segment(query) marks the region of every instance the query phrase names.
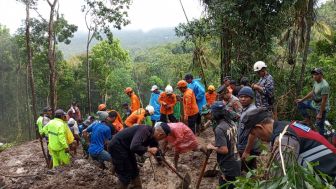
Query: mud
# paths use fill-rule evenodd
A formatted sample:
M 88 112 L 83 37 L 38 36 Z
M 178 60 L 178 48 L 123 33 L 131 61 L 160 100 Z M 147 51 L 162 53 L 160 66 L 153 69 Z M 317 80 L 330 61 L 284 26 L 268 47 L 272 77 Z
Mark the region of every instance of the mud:
M 48 189 L 59 188 L 69 188 L 73 189 L 82 188 L 115 188 L 117 180 L 115 176 L 111 174 L 110 164 L 105 164 L 108 168 L 104 170 L 98 167 L 96 163 L 89 159 L 84 159 L 81 153 L 72 158 L 71 165 L 52 170 L 48 169 L 44 160 L 39 141 L 35 140 L 6 150 L 0 153 L 0 188 L 20 188 L 24 189 L 29 188 L 44 188 Z M 152 157 L 152 162 L 154 169 L 154 173 L 148 158 L 140 169 L 143 188 L 148 189 L 152 189 L 156 188 L 163 189 L 175 189 L 181 184 L 181 180 L 178 176 L 163 165 L 159 165 Z M 195 188 L 205 156 L 202 152 L 189 152 L 180 156 L 179 167 L 179 171 L 182 175 L 188 173 L 191 175 L 191 184 L 189 188 Z M 200 188 L 205 189 L 215 189 L 218 183 L 218 178 L 203 178 Z M 202 145 L 214 140 L 212 130 L 208 129 L 201 134 L 199 138 Z M 212 152 L 207 169 L 212 169 L 216 162 L 216 154 Z M 166 158 L 173 166 L 173 153 L 166 154 Z

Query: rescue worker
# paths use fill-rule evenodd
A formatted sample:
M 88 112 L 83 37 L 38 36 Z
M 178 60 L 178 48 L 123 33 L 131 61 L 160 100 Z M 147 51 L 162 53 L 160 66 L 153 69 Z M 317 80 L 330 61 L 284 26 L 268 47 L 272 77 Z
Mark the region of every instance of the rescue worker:
M 93 124 L 88 127 L 87 129 L 83 130 L 83 135 L 88 136 L 89 133 L 90 135 L 90 141 L 88 151 L 91 157 L 95 160 L 99 162 L 101 168 L 105 168 L 104 160 L 105 161 L 111 161 L 111 157 L 109 153 L 106 151 L 108 142 L 112 139 L 112 135 L 113 131 L 110 130 L 114 128 L 109 126 L 112 124 L 111 119 L 109 115 L 106 111 L 102 111 L 99 113 L 99 117 L 100 121 Z
M 68 128 L 66 121 L 67 121 L 66 114 L 63 110 L 59 109 L 55 111 L 55 118 L 48 123 L 48 124 L 43 127 L 42 132 L 42 133 L 48 137 L 48 146 L 49 152 L 52 158 L 53 168 L 57 167 L 61 165 L 66 165 L 70 163 L 69 146 L 67 140 L 67 133 L 66 128 Z
M 205 92 L 204 86 L 200 83 L 200 79 L 193 79 L 193 75 L 189 74 L 188 74 L 186 75 L 185 76 L 185 80 L 188 84 L 188 88 L 189 88 L 193 91 L 196 98 L 196 100 L 199 111 L 202 109 L 203 105 L 207 104 L 206 103 Z M 200 119 L 200 117 L 198 118 Z M 198 121 L 200 122 L 200 120 Z
M 177 101 L 174 107 L 174 114 L 173 112 L 174 117 L 178 120 L 176 121 L 181 121 L 181 117 L 182 117 L 181 113 L 183 110 L 183 108 L 181 104 L 183 103 L 183 97 L 182 99 L 181 95 L 177 95 L 176 93 L 176 101 Z
M 247 77 L 242 77 L 240 80 L 240 86 L 242 87 L 246 86 L 250 86 L 249 83 L 249 81 Z
M 232 94 L 233 90 L 230 85 L 231 80 L 231 76 L 226 76 L 223 78 L 223 82 L 221 86 L 222 87 L 227 87 L 230 92 L 231 92 Z
M 81 113 L 77 102 L 72 102 L 72 103 L 69 110 L 68 109 L 67 115 L 68 113 L 69 118 L 74 118 L 76 121 L 81 123 L 82 121 Z
M 257 142 L 256 138 L 249 134 L 246 130 L 242 121 L 247 112 L 248 112 L 257 108 L 253 102 L 254 97 L 254 93 L 251 87 L 246 86 L 241 89 L 238 94 L 239 100 L 239 101 L 242 105 L 242 111 L 238 127 L 238 150 L 242 158 L 242 171 L 248 172 L 251 169 L 256 169 L 257 163 L 257 159 L 253 158 L 247 161 L 247 157 L 251 154 L 254 156 L 259 156 L 261 152 L 260 146 L 259 142 Z M 249 144 L 251 145 L 246 145 Z
M 172 86 L 168 85 L 167 85 L 165 89 L 165 92 L 161 93 L 159 98 L 159 102 L 161 106 L 160 111 L 160 122 L 166 122 L 164 123 L 171 122 L 177 122 L 177 120 L 175 116 L 174 115 L 174 108 L 177 102 L 177 100 L 176 96 L 173 92 L 173 90 Z
M 116 133 L 122 130 L 123 130 L 123 123 L 120 115 L 116 110 L 112 110 L 108 112 L 109 114 L 110 121 L 111 121 L 115 131 L 114 132 Z
M 232 94 L 237 97 L 239 92 L 241 88 L 240 86 L 237 86 L 237 82 L 234 80 L 230 80 L 230 85 L 229 85 L 232 90 Z
M 36 125 L 38 129 L 39 134 L 41 135 L 42 133 L 43 124 L 42 126 L 43 114 L 43 112 L 39 114 L 39 116 L 36 121 Z
M 326 119 L 327 113 L 330 109 L 329 100 L 330 92 L 330 88 L 328 82 L 324 79 L 323 78 L 323 72 L 321 68 L 314 68 L 311 72 L 312 75 L 314 80 L 313 89 L 306 96 L 301 99 L 296 99 L 296 103 L 298 104 L 298 108 L 300 113 L 304 118 L 304 122 L 311 125 L 311 121 L 308 113 L 307 110 L 313 110 L 316 116 L 316 125 L 318 128 L 321 135 L 325 135 L 324 123 Z
M 207 105 L 211 106 L 216 100 L 217 98 L 217 93 L 215 91 L 215 87 L 213 85 L 209 85 L 208 90 L 205 95 L 206 95 L 206 99 Z
M 125 121 L 125 122 L 126 127 L 131 127 L 136 124 L 138 125 L 142 123 L 145 119 L 146 116 L 149 116 L 154 114 L 154 108 L 152 106 L 148 105 L 145 109 L 141 108 L 131 114 Z
M 125 92 L 130 98 L 130 109 L 132 113 L 140 108 L 140 101 L 137 95 L 136 95 L 131 87 L 127 87 L 125 90 Z
M 195 95 L 193 91 L 191 89 L 187 88 L 187 82 L 183 80 L 180 80 L 177 84 L 178 89 L 183 93 L 183 101 L 184 117 L 184 121 L 187 121 L 188 125 L 188 126 L 193 132 L 195 134 L 197 133 L 199 129 L 199 125 L 197 124 L 197 120 L 199 116 L 199 112 L 197 104 Z
M 197 140 L 196 136 L 194 135 L 192 131 L 188 126 L 181 122 L 176 123 L 172 123 L 156 122 L 155 127 L 161 126 L 166 124 L 168 125 L 170 129 L 170 133 L 166 138 L 164 141 L 163 146 L 163 151 L 165 152 L 169 149 L 173 149 L 174 153 L 174 163 L 176 170 L 178 167 L 178 162 L 180 154 L 185 153 L 191 151 L 201 151 L 205 153 L 206 153 L 206 148 L 201 146 Z
M 230 114 L 226 108 L 225 109 L 225 104 L 221 101 L 216 101 L 211 108 L 211 112 L 214 119 L 216 123 L 215 134 L 215 144 L 208 144 L 207 149 L 210 150 L 214 150 L 217 154 L 217 160 L 220 170 L 222 174 L 219 178 L 219 187 L 225 184 L 229 181 L 234 181 L 241 173 L 241 164 L 238 152 L 236 145 L 237 145 L 237 127 L 234 122 L 231 118 Z M 234 189 L 234 184 L 230 184 L 225 188 Z
M 219 100 L 222 100 L 225 105 L 226 109 L 231 113 L 234 118 L 234 120 L 237 122 L 239 120 L 241 112 L 242 112 L 242 106 L 240 103 L 238 98 L 231 94 L 229 87 L 221 86 L 217 91 Z
M 257 107 L 266 107 L 269 111 L 274 112 L 273 106 L 275 102 L 274 93 L 274 82 L 273 78 L 267 71 L 267 65 L 262 61 L 258 61 L 254 64 L 253 68 L 254 70 L 260 78 L 258 82 L 251 85 L 251 88 L 256 92 L 256 96 L 255 101 Z
M 98 107 L 98 111 L 107 111 L 107 107 L 106 104 L 100 104 Z
M 77 153 L 77 148 L 79 145 L 80 141 L 79 130 L 77 122 L 72 118 L 71 117 L 68 121 L 68 126 L 70 129 L 73 135 L 76 142 L 73 142 L 71 146 L 70 147 L 70 148 L 74 153 L 75 156 Z
M 211 112 L 211 106 L 207 105 L 204 105 L 201 112 L 201 117 L 202 115 L 205 121 L 204 125 L 203 123 L 203 128 L 204 130 L 208 128 L 208 127 L 212 127 L 213 131 L 215 131 L 215 126 L 213 118 Z
M 312 163 L 316 166 L 312 167 L 316 170 L 328 175 L 335 181 L 336 175 L 336 148 L 331 144 L 321 135 L 319 133 L 312 130 L 307 126 L 296 121 L 291 122 L 281 121 L 274 121 L 271 114 L 267 108 L 258 108 L 251 111 L 247 112 L 242 121 L 246 129 L 248 129 L 250 134 L 260 139 L 265 142 L 270 142 L 272 149 L 272 153 L 277 154 L 279 153 L 279 144 L 281 139 L 281 150 L 286 167 L 292 166 L 295 161 L 300 165 L 305 167 L 308 163 Z M 280 133 L 284 133 L 284 135 L 280 139 Z M 281 157 L 277 156 L 275 157 L 280 161 Z
M 41 136 L 42 133 L 42 130 L 45 125 L 50 121 L 52 113 L 52 109 L 49 107 L 45 107 L 43 110 L 43 112 L 38 119 L 36 123 L 38 127 L 38 130 Z
M 118 178 L 117 189 L 127 189 L 131 183 L 133 189 L 138 189 L 142 188 L 141 180 L 139 174 L 139 170 L 136 159 L 135 154 L 142 156 L 147 152 L 150 155 L 156 155 L 158 151 L 158 142 L 166 137 L 170 133 L 170 129 L 167 125 L 163 125 L 159 127 L 153 127 L 145 125 L 140 125 L 125 129 L 115 135 L 109 145 L 109 151 L 112 157 L 112 161 Z
M 123 114 L 123 118 L 122 116 L 123 120 L 127 120 L 125 119 L 130 116 L 132 112 L 131 111 L 129 107 L 128 103 L 124 103 L 122 104 Z
M 159 98 L 161 91 L 159 90 L 157 85 L 153 85 L 151 89 L 151 95 L 149 105 L 153 106 L 154 108 L 154 114 L 149 117 L 151 117 L 152 125 L 153 127 L 155 123 L 160 120 L 160 107 Z

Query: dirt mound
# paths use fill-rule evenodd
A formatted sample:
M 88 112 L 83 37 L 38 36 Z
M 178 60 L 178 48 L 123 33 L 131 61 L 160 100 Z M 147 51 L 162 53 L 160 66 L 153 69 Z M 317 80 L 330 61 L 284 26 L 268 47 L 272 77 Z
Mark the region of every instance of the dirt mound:
M 82 158 L 81 153 L 72 159 L 71 165 L 53 170 L 48 169 L 45 164 L 39 141 L 35 140 L 6 150 L 0 153 L 0 188 L 58 188 L 115 188 L 117 178 L 111 174 L 110 165 L 107 164 L 108 169 L 101 170 L 94 161 Z M 148 158 L 140 169 L 143 188 L 151 189 L 155 188 L 166 189 L 174 189 L 180 185 L 181 181 L 174 173 L 164 166 L 159 164 L 152 158 L 154 173 Z M 180 164 L 179 171 L 183 174 L 189 173 L 192 181 L 190 188 L 195 188 L 201 167 L 205 157 L 201 152 L 189 152 L 180 156 Z M 216 188 L 218 182 L 216 178 L 203 178 L 200 188 L 205 189 L 211 189 Z M 205 144 L 213 139 L 213 134 L 210 128 L 200 135 L 200 142 Z M 212 169 L 216 161 L 215 152 L 210 156 L 210 161 L 207 169 Z M 166 158 L 171 164 L 173 163 L 172 153 L 169 153 Z

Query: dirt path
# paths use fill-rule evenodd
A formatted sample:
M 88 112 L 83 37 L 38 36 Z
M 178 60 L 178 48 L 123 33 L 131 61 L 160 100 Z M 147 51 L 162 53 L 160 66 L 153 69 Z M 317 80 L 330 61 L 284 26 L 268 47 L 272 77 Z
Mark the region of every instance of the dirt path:
M 103 170 L 97 167 L 95 163 L 91 160 L 83 159 L 81 153 L 73 158 L 70 166 L 60 168 L 55 171 L 51 171 L 46 168 L 42 152 L 41 153 L 39 141 L 35 140 L 6 150 L 0 153 L 0 188 L 57 188 L 69 188 L 73 189 L 80 188 L 115 188 L 117 178 L 111 174 L 110 169 Z M 155 171 L 156 180 L 154 180 L 153 172 L 149 160 L 146 160 L 140 172 L 143 183 L 143 188 L 148 189 L 158 188 L 161 189 L 174 189 L 179 185 L 180 180 L 176 175 L 166 168 L 157 164 L 152 157 L 153 166 Z M 205 156 L 199 152 L 183 154 L 180 158 L 181 172 L 191 174 L 192 184 L 191 188 L 195 188 L 196 182 Z M 204 178 L 200 188 L 205 189 L 215 189 L 218 182 L 216 178 Z M 203 144 L 213 140 L 213 132 L 209 129 L 200 135 L 200 140 Z M 207 169 L 211 169 L 215 165 L 216 159 L 215 152 L 210 156 L 210 162 Z M 167 155 L 168 161 L 173 162 L 171 153 Z

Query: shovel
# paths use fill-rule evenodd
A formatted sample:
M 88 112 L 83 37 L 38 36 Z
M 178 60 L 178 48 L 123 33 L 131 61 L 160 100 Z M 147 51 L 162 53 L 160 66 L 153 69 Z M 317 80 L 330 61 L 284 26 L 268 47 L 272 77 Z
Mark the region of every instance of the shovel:
M 216 163 L 212 170 L 209 170 L 205 171 L 203 178 L 204 177 L 216 177 L 219 173 L 218 169 L 217 171 L 216 169 L 218 164 Z
M 206 152 L 206 157 L 203 163 L 201 171 L 199 177 L 197 181 L 196 189 L 199 189 L 201 181 L 204 175 L 205 170 L 208 163 L 209 158 L 212 152 L 212 150 L 208 150 L 207 154 Z
M 173 172 L 181 179 L 182 179 L 182 184 L 181 188 L 184 189 L 188 189 L 191 182 L 191 178 L 189 174 L 190 173 L 185 174 L 185 176 L 183 176 L 179 173 L 177 171 L 173 166 L 168 163 L 164 157 L 161 156 L 157 158 L 160 158 L 165 165 Z

